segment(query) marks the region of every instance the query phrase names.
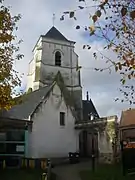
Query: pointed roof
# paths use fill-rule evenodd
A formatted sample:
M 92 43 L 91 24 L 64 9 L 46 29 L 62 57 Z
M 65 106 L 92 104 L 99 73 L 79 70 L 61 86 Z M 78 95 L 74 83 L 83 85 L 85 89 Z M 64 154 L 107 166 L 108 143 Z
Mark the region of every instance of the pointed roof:
M 90 113 L 94 114 L 98 119 L 99 117 L 99 115 L 91 99 L 89 100 L 83 100 L 83 118 L 84 120 L 88 120 L 88 114 Z
M 47 86 L 42 88 L 38 90 L 37 90 L 25 95 L 23 98 L 21 103 L 12 107 L 10 110 L 1 112 L 0 117 L 11 118 L 11 119 L 28 120 L 29 118 L 29 117 L 37 107 L 45 96 L 47 96 L 47 95 L 52 87 L 53 86 Z
M 73 42 L 73 41 L 69 41 L 66 37 L 63 36 L 54 26 L 44 35 L 45 38 L 54 39 L 54 40 L 61 40 L 61 41 Z M 74 42 L 75 43 L 75 42 Z
M 74 108 L 73 98 L 72 98 L 70 93 L 66 87 L 64 83 L 64 81 L 60 72 L 58 70 L 58 72 L 55 77 L 54 82 L 49 86 L 43 87 L 37 90 L 30 93 L 23 97 L 22 103 L 21 103 L 17 105 L 12 107 L 9 111 L 5 111 L 1 112 L 0 117 L 7 118 L 22 120 L 28 120 L 30 116 L 32 116 L 36 110 L 47 96 L 49 95 L 55 84 L 57 84 L 59 87 L 63 95 L 66 105 L 70 108 L 72 113 L 75 118 L 76 119 L 77 119 L 76 114 Z
M 131 126 L 131 125 L 135 125 L 135 109 L 127 109 L 129 110 L 122 111 L 120 122 L 120 127 Z

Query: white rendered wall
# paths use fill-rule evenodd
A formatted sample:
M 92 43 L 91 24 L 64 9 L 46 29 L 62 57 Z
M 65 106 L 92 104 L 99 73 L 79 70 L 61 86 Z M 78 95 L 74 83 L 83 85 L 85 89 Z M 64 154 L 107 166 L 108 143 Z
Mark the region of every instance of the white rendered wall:
M 48 99 L 46 103 L 43 103 L 42 107 L 40 109 L 35 115 L 33 119 L 33 126 L 31 136 L 31 142 L 29 146 L 30 152 L 29 152 L 31 157 L 39 158 L 50 157 L 66 157 L 70 151 L 73 152 L 77 151 L 79 148 L 79 137 L 78 133 L 80 133 L 74 129 L 74 126 L 75 120 L 71 113 L 70 109 L 67 108 L 64 101 L 61 97 L 61 93 L 59 88 L 56 84 Z M 65 112 L 65 126 L 63 127 L 60 126 L 59 113 L 61 112 Z

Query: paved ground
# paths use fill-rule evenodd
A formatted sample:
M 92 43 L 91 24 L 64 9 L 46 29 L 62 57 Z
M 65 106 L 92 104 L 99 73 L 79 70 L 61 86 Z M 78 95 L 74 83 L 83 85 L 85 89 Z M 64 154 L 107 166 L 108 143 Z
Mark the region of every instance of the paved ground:
M 85 161 L 81 162 L 77 164 L 71 164 L 67 163 L 66 165 L 66 163 L 62 165 L 58 165 L 54 167 L 53 172 L 57 175 L 58 179 L 59 180 L 80 180 L 79 174 L 80 170 L 87 169 L 89 169 L 91 165 L 91 162 L 89 161 Z

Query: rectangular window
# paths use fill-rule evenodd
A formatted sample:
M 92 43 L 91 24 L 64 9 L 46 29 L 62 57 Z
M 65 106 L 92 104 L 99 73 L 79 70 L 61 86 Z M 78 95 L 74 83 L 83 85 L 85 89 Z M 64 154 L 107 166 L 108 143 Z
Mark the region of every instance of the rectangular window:
M 65 112 L 60 112 L 60 126 L 65 126 Z

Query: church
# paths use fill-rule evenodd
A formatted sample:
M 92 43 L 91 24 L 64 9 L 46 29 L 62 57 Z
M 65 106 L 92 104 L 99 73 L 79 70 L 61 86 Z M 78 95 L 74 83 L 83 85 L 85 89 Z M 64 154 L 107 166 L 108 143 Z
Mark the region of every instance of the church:
M 81 151 L 79 137 L 80 130 L 75 128 L 76 122 L 87 121 L 90 114 L 93 114 L 95 118 L 99 119 L 99 115 L 88 94 L 86 100 L 82 100 L 82 96 L 81 75 L 78 69 L 78 55 L 74 52 L 75 42 L 67 39 L 53 26 L 46 34 L 40 36 L 33 50 L 33 57 L 29 64 L 27 88 L 24 96 L 19 104 L 11 108 L 9 111 L 5 111 L 1 113 L 0 132 L 0 139 L 1 145 L 0 155 L 14 155 L 19 156 L 37 158 L 60 157 L 67 157 L 69 152 Z

